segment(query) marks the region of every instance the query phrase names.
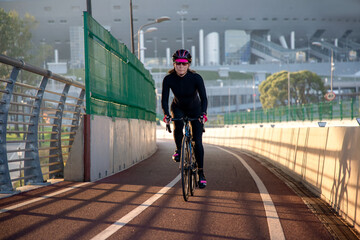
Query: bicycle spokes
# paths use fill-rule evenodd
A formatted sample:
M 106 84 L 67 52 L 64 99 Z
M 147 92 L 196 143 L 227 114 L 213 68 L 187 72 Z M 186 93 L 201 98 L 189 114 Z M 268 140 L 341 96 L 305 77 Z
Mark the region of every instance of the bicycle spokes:
M 189 196 L 190 188 L 190 184 L 191 180 L 190 179 L 191 175 L 190 166 L 190 148 L 189 143 L 186 139 L 186 136 L 184 136 L 182 145 L 181 156 L 181 171 L 182 187 L 184 200 L 187 201 Z

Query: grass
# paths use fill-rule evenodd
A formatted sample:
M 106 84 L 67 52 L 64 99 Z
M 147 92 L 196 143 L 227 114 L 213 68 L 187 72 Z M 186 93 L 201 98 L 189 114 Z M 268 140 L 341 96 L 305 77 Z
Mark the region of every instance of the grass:
M 23 139 L 23 134 L 19 134 L 19 136 L 18 136 L 15 134 L 7 134 L 6 137 L 7 141 L 24 140 Z

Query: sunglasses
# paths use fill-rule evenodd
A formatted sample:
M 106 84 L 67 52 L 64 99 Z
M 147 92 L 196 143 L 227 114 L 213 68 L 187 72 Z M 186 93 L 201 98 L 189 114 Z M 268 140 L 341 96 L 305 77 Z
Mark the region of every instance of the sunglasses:
M 187 65 L 189 64 L 185 62 L 175 62 L 175 63 L 177 66 L 182 65 L 186 66 Z

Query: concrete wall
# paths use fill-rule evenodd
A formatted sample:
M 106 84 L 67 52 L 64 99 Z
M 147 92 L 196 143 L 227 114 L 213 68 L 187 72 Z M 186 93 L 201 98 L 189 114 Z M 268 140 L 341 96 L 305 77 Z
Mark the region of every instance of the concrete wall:
M 152 155 L 156 150 L 156 137 L 155 122 L 151 122 L 137 119 L 129 119 L 111 118 L 103 116 L 98 116 L 92 115 L 90 122 L 90 181 L 95 181 L 105 177 L 116 173 L 128 168 Z M 68 162 L 64 172 L 65 180 L 78 181 L 83 181 L 84 177 L 84 146 L 82 135 L 83 123 L 76 135 L 75 141 L 71 150 Z
M 280 168 L 288 174 L 301 181 L 313 192 L 328 202 L 338 213 L 358 230 L 360 229 L 360 194 L 359 190 L 360 172 L 360 127 L 333 127 L 321 128 L 317 127 L 291 128 L 244 128 L 235 126 L 227 128 L 207 128 L 203 138 L 204 142 L 224 146 L 237 148 L 256 155 L 269 161 Z
M 71 150 L 69 154 L 68 160 L 65 165 L 64 168 L 64 178 L 65 180 L 74 181 L 83 181 L 84 179 L 84 135 L 83 137 L 84 131 L 83 133 L 84 127 L 84 121 L 81 121 L 75 135 L 75 138 L 73 142 Z

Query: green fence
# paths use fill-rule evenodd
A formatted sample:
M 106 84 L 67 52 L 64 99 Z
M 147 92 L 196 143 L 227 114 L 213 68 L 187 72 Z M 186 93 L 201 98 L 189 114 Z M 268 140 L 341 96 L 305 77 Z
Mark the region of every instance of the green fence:
M 154 82 L 148 70 L 146 70 L 141 62 L 128 50 L 126 46 L 115 38 L 103 27 L 84 11 L 84 31 L 85 55 L 86 113 L 91 114 L 123 118 L 131 118 L 155 121 L 156 117 L 155 108 L 156 110 L 156 99 Z
M 318 104 L 312 104 L 291 106 L 290 108 L 287 106 L 264 110 L 249 111 L 245 111 L 227 114 L 224 117 L 224 124 L 239 124 L 262 123 L 297 121 L 331 120 L 336 119 L 340 120 L 347 119 L 353 119 L 360 116 L 359 113 L 359 103 L 358 99 L 352 98 L 351 100 L 343 101 L 322 102 Z

